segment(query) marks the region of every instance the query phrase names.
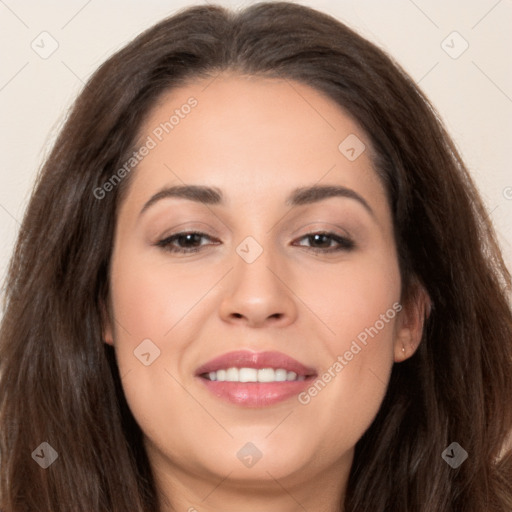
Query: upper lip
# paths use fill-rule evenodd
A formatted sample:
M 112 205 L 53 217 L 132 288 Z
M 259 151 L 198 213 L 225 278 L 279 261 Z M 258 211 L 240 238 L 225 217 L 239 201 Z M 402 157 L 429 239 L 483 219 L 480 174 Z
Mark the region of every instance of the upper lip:
M 282 369 L 295 372 L 298 375 L 309 376 L 316 375 L 315 369 L 304 365 L 293 358 L 283 353 L 275 351 L 255 352 L 247 350 L 239 350 L 226 353 L 215 358 L 201 365 L 195 372 L 198 376 L 203 374 L 233 367 L 241 368 L 243 367 L 248 368 L 261 369 L 265 368 Z

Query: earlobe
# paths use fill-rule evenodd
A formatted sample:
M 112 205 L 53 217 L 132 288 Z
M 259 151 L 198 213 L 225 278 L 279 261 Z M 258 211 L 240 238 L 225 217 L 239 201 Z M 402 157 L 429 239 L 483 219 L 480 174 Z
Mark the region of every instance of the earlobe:
M 432 307 L 431 300 L 423 285 L 417 284 L 413 293 L 407 303 L 397 317 L 397 321 L 394 348 L 394 362 L 402 362 L 411 357 L 416 351 L 421 343 L 425 322 L 430 316 Z
M 105 304 L 101 304 L 101 318 L 102 334 L 102 338 L 105 343 L 114 346 L 113 337 L 113 330 L 111 321 L 109 313 Z
M 110 325 L 103 329 L 103 334 L 102 336 L 104 343 L 114 346 L 112 331 Z

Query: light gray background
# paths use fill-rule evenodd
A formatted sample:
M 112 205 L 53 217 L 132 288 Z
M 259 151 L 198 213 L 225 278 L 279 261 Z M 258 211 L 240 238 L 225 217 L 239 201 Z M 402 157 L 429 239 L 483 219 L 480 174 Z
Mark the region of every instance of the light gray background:
M 436 107 L 460 150 L 481 192 L 499 237 L 507 263 L 512 269 L 512 174 L 509 154 L 512 130 L 512 77 L 511 54 L 512 0 L 390 0 L 304 0 L 298 2 L 332 14 L 390 53 L 420 85 Z M 2 283 L 23 214 L 38 170 L 53 141 L 69 107 L 89 76 L 106 58 L 155 22 L 188 5 L 211 2 L 122 0 L 42 1 L 0 0 L 0 200 L 0 279 Z M 250 1 L 220 0 L 220 4 L 233 7 L 255 3 Z M 58 49 L 46 59 L 37 54 L 51 50 L 52 39 L 58 43 Z M 467 43 L 469 48 L 459 55 Z

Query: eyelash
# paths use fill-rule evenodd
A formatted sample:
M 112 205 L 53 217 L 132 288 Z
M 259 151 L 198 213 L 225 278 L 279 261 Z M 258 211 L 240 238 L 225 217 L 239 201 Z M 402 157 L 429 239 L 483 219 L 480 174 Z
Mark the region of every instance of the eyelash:
M 319 231 L 319 232 L 308 233 L 299 239 L 309 238 L 311 243 L 311 238 L 315 236 L 323 236 L 339 244 L 337 247 L 319 248 L 304 246 L 315 253 L 331 253 L 343 251 L 350 252 L 356 247 L 354 241 L 347 237 L 343 237 L 332 232 Z M 199 251 L 204 245 L 201 245 L 197 247 L 181 248 L 170 245 L 181 237 L 191 236 L 189 235 L 204 237 L 211 239 L 213 238 L 204 233 L 193 231 L 187 231 L 174 234 L 157 242 L 156 245 L 172 253 L 191 254 Z

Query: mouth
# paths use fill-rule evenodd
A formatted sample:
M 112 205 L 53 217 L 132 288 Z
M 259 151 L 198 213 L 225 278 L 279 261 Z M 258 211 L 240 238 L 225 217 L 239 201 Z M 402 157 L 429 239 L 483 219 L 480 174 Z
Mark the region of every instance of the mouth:
M 215 397 L 233 404 L 249 407 L 263 407 L 272 405 L 290 398 L 304 390 L 317 375 L 316 369 L 306 366 L 294 359 L 280 352 L 263 352 L 257 353 L 245 350 L 227 353 L 208 362 L 198 368 L 195 375 Z

